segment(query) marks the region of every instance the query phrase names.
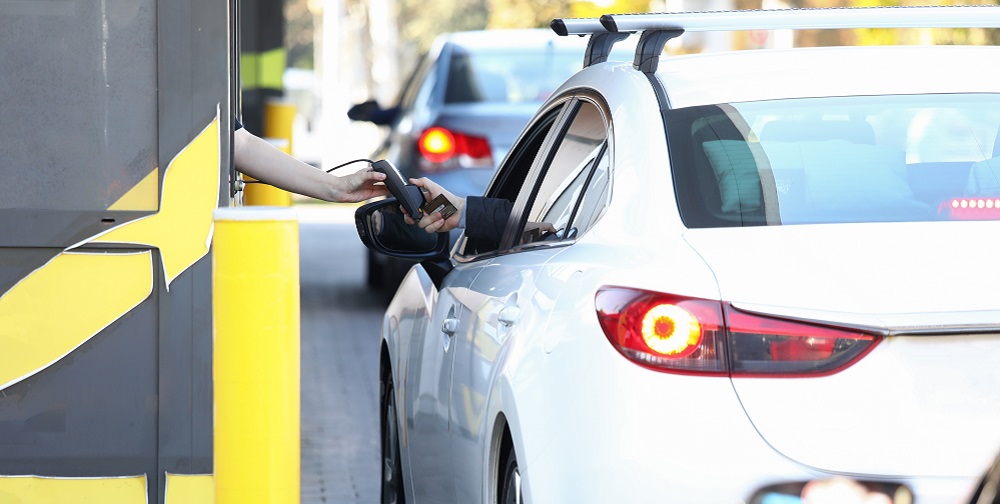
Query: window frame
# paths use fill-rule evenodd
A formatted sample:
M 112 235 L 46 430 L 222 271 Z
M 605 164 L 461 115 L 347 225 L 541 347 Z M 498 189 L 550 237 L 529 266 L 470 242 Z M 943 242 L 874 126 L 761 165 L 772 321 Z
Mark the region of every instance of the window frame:
M 584 104 L 592 105 L 601 116 L 606 134 L 604 142 L 591 162 L 586 165 L 588 171 L 581 193 L 575 197 L 567 224 L 568 230 L 577 217 L 580 206 L 585 196 L 592 187 L 593 175 L 598 164 L 606 155 L 609 161 L 607 172 L 608 184 L 605 207 L 611 202 L 611 183 L 613 171 L 613 130 L 610 111 L 605 101 L 598 94 L 578 93 L 572 96 L 572 106 L 567 108 L 568 113 L 563 116 L 561 128 L 548 139 L 544 158 L 537 158 L 528 179 L 530 183 L 530 190 L 525 192 L 523 185 L 516 201 L 501 244 L 501 250 L 515 252 L 525 250 L 570 245 L 586 232 L 575 234 L 571 237 L 562 237 L 557 240 L 520 243 L 528 217 L 551 165 L 570 128 Z M 591 226 L 599 220 L 602 212 L 598 213 Z M 556 187 L 561 187 L 565 185 L 564 179 Z
M 496 172 L 485 193 L 485 197 L 513 199 L 514 205 L 504 233 L 505 238 L 512 221 L 519 216 L 517 205 L 520 193 L 527 184 L 533 186 L 533 174 L 537 172 L 536 166 L 541 158 L 547 158 L 554 136 L 565 128 L 567 115 L 573 104 L 572 96 L 565 96 L 551 102 L 538 112 L 521 133 Z M 454 249 L 453 258 L 458 262 L 467 262 L 495 256 L 507 249 L 503 236 L 495 247 L 486 250 L 479 250 L 479 242 L 470 238 L 463 233 Z M 537 142 L 537 150 L 529 152 Z M 532 158 L 529 163 L 526 157 Z

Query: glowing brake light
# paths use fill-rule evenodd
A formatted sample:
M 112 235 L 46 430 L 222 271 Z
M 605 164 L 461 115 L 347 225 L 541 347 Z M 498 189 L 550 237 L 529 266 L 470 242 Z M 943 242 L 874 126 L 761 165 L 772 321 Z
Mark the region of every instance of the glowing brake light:
M 427 160 L 437 163 L 443 162 L 451 158 L 455 153 L 455 136 L 448 130 L 443 128 L 435 127 L 424 131 L 420 138 L 418 143 L 420 151 Z
M 599 289 L 595 301 L 599 320 L 605 334 L 614 347 L 627 358 L 639 364 L 656 370 L 688 373 L 724 375 L 727 370 L 723 340 L 721 303 L 712 301 L 686 298 L 648 291 L 611 287 Z
M 991 220 L 1000 219 L 1000 198 L 977 198 L 970 197 L 966 198 L 956 198 L 943 202 L 939 208 L 939 213 L 955 220 Z
M 424 131 L 418 140 L 418 147 L 423 159 L 420 167 L 425 171 L 434 172 L 454 168 L 485 168 L 492 167 L 493 162 L 491 146 L 486 138 L 457 132 L 441 127 L 431 127 Z
M 652 351 L 667 357 L 685 357 L 694 351 L 701 340 L 702 331 L 697 319 L 689 312 L 682 308 L 671 304 L 658 304 L 648 309 L 642 318 L 640 333 L 645 343 Z
M 761 316 L 738 311 L 727 303 L 641 290 L 617 287 L 604 287 L 598 291 L 595 301 L 599 322 L 607 338 L 622 355 L 639 364 L 660 371 L 689 374 L 726 375 L 748 377 L 802 376 L 821 376 L 836 373 L 854 364 L 882 340 L 874 335 L 848 329 Z

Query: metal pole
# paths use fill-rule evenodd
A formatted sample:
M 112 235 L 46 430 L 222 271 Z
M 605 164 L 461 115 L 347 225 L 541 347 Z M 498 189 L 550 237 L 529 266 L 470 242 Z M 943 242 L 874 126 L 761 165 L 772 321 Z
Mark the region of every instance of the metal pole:
M 216 209 L 213 243 L 213 308 L 214 340 L 213 365 L 215 408 L 214 448 L 215 502 L 219 504 L 297 504 L 300 500 L 300 354 L 299 233 L 296 213 L 293 209 L 276 207 L 241 207 Z

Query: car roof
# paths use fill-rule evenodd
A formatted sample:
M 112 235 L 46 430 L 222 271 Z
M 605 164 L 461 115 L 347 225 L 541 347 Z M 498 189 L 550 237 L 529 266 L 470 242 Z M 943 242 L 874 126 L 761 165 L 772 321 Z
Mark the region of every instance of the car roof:
M 1000 93 L 1000 66 L 992 63 L 1000 60 L 1000 47 L 990 46 L 853 46 L 767 50 L 750 50 L 675 56 L 662 56 L 656 73 L 666 89 L 671 108 L 711 104 L 793 98 L 832 96 L 940 93 Z

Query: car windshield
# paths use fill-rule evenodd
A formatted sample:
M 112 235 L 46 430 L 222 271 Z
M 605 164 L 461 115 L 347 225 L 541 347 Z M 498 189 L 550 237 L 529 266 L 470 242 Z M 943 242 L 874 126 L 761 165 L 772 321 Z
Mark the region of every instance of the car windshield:
M 502 102 L 514 103 L 543 101 L 560 85 L 582 67 L 581 49 L 574 47 L 560 47 L 550 43 L 541 50 L 537 47 L 509 48 L 477 48 L 474 52 L 458 46 L 452 55 L 445 98 L 445 103 Z
M 989 94 L 938 94 L 920 95 L 830 97 L 723 104 L 684 108 L 665 112 L 673 175 L 681 214 L 687 228 L 828 223 L 1000 219 L 1000 142 L 996 142 L 1000 125 L 1000 96 Z

